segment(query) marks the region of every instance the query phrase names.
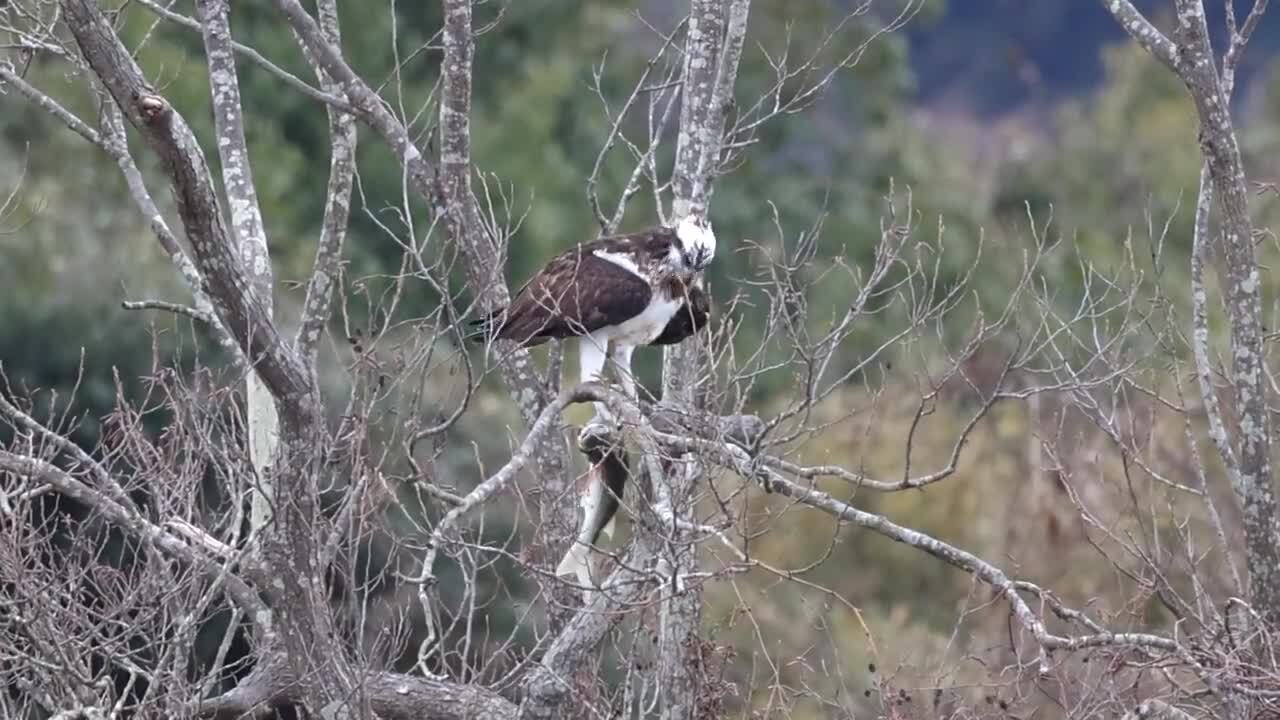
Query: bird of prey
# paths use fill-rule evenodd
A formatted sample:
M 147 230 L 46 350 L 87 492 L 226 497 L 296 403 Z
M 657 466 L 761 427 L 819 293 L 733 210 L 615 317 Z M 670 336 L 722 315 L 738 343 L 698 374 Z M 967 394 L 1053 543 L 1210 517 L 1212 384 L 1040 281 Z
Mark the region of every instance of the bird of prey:
M 514 340 L 527 348 L 554 339 L 578 338 L 580 382 L 600 380 L 607 360 L 613 358 L 624 392 L 634 400 L 638 396 L 630 365 L 631 354 L 638 345 L 665 346 L 684 341 L 707 325 L 711 305 L 700 274 L 713 259 L 717 241 L 711 227 L 687 218 L 672 228 L 662 226 L 583 243 L 553 258 L 516 293 L 510 304 L 472 323 L 480 328 L 476 336 Z M 586 491 L 580 495 L 581 520 L 578 533 L 556 571 L 557 576 L 575 576 L 583 586 L 591 586 L 590 549 L 603 533 L 610 538 L 629 471 L 624 452 L 618 447 L 605 452 L 597 448 L 587 453 L 590 465 Z M 603 404 L 597 404 L 597 416 L 608 417 Z
M 480 330 L 473 337 L 513 340 L 528 348 L 550 340 L 577 337 L 580 382 L 600 381 L 608 359 L 615 361 L 623 391 L 634 400 L 638 396 L 630 364 L 636 346 L 673 344 L 688 337 L 706 322 L 707 301 L 699 273 L 713 260 L 717 242 L 711 227 L 688 217 L 672 228 L 661 226 L 582 243 L 554 257 L 516 293 L 509 305 L 472 322 Z M 597 411 L 604 416 L 603 408 L 597 403 Z
M 575 576 L 580 584 L 589 587 L 591 583 L 590 549 L 602 535 L 612 539 L 617 514 L 630 471 L 626 456 L 621 448 L 601 449 L 593 445 L 588 447 L 587 454 L 590 464 L 586 491 L 579 495 L 579 504 L 582 514 L 578 534 L 556 570 L 556 576 Z M 687 301 L 658 336 L 647 344 L 653 346 L 674 345 L 690 337 L 706 325 L 710 314 L 709 297 L 702 286 L 701 276 L 689 284 Z

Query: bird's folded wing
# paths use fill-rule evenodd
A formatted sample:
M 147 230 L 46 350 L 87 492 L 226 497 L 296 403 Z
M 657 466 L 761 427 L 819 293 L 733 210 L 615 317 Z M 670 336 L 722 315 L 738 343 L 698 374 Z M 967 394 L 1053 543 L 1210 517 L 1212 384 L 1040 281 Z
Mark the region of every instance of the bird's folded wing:
M 560 338 L 588 334 L 608 326 L 618 324 L 641 313 L 649 303 L 652 291 L 647 281 L 618 264 L 590 254 L 573 253 L 560 256 L 546 266 L 521 289 L 508 307 L 499 337 L 522 341 Z

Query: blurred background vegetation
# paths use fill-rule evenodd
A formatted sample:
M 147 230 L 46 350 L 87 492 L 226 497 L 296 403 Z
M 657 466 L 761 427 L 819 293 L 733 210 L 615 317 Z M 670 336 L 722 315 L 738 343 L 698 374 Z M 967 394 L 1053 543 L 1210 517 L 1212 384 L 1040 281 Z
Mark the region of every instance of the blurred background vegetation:
M 931 235 L 944 221 L 948 256 L 943 279 L 953 281 L 982 245 L 988 256 L 973 284 L 983 299 L 999 303 L 1017 274 L 1009 264 L 1032 244 L 1029 214 L 1074 248 L 1050 257 L 1043 277 L 1068 305 L 1081 287 L 1077 252 L 1099 266 L 1123 264 L 1130 235 L 1143 270 L 1153 270 L 1146 228 L 1172 219 L 1159 270 L 1166 287 L 1185 287 L 1198 158 L 1194 109 L 1175 79 L 1124 38 L 1097 2 L 929 1 L 904 32 L 883 36 L 806 112 L 770 122 L 739 168 L 717 184 L 711 217 L 727 245 L 710 272 L 713 294 L 725 302 L 742 279 L 758 275 L 762 252 L 779 247 L 770 202 L 789 237 L 826 214 L 815 266 L 870 263 L 890 183 L 912 190 L 917 232 Z M 121 309 L 123 299 L 186 300 L 180 283 L 127 196 L 114 166 L 12 92 L 0 96 L 0 193 L 18 189 L 19 206 L 0 229 L 0 360 L 12 386 L 68 397 L 76 384 L 77 441 L 91 448 L 114 396 L 114 370 L 134 393 L 154 363 L 218 362 L 207 340 L 186 321 Z M 615 106 L 625 97 L 656 43 L 633 12 L 667 25 L 680 5 L 668 0 L 526 0 L 504 4 L 502 22 L 478 39 L 473 124 L 477 168 L 506 182 L 516 215 L 527 214 L 509 250 L 507 278 L 518 284 L 549 255 L 595 232 L 584 186 L 609 125 L 591 78 L 604 57 L 600 85 Z M 882 673 L 900 663 L 929 664 L 946 643 L 971 581 L 928 557 L 815 516 L 792 513 L 756 547 L 759 557 L 790 568 L 832 555 L 805 579 L 832 588 L 838 600 L 763 576 L 714 589 L 705 619 L 720 640 L 745 648 L 758 641 L 783 658 L 839 650 L 849 661 L 879 658 Z M 957 477 L 926 491 L 884 498 L 863 492 L 855 501 L 1045 582 L 1057 580 L 1083 545 L 1080 533 L 1031 516 L 1019 491 L 1029 474 L 1027 409 L 1009 404 L 978 426 Z M 276 265 L 280 314 L 292 318 L 314 253 L 328 168 L 326 115 L 253 65 L 241 64 L 253 167 Z M 437 52 L 422 53 L 391 75 L 396 56 L 426 43 L 440 26 L 438 3 L 396 3 L 394 13 L 341 2 L 345 52 L 374 84 L 389 79 L 387 98 L 408 109 L 422 106 L 436 81 Z M 403 250 L 381 225 L 402 233 L 400 171 L 381 143 L 371 139 L 360 144 L 360 183 L 346 255 L 348 280 L 396 273 Z M 150 35 L 139 56 L 153 79 L 186 115 L 214 158 L 202 45 L 198 34 L 168 25 L 152 33 L 155 18 L 135 4 L 121 19 L 130 43 Z M 1262 25 L 1241 71 L 1236 94 L 1247 166 L 1255 181 L 1280 178 L 1280 80 L 1271 50 L 1280 44 L 1280 20 L 1274 12 Z M 854 4 L 843 0 L 757 0 L 737 97 L 753 99 L 773 78 L 758 45 L 777 53 L 788 36 L 800 56 Z M 889 401 L 876 428 L 837 424 L 804 449 L 804 456 L 894 476 L 902 472 L 901 434 L 913 413 Z M 451 437 L 440 470 L 461 488 L 476 481 L 475 447 L 490 466 L 507 452 L 506 435 L 492 430 L 515 419 L 511 405 L 490 382 Z M 237 37 L 300 77 L 311 77 L 290 35 L 268 9 L 237 4 L 233 23 Z M 919 467 L 942 464 L 965 412 L 958 404 L 930 418 Z M 848 301 L 849 285 L 834 278 L 810 290 L 808 322 L 822 328 Z M 35 63 L 27 76 L 87 117 L 93 100 L 74 93 L 61 65 Z M 1063 593 L 1080 601 L 1107 591 L 1106 569 L 1095 560 L 1076 565 Z M 833 58 L 862 42 L 893 10 L 878 3 L 839 38 Z M 750 402 L 760 412 L 783 403 L 793 378 L 779 372 L 758 383 Z M 870 317 L 846 349 L 845 365 L 857 363 L 859 342 L 886 337 L 896 318 Z M 741 312 L 738 343 L 746 349 L 763 343 L 761 313 Z M 605 201 L 615 197 L 631 167 L 616 153 L 602 183 Z M 403 300 L 406 317 L 429 313 L 440 298 L 418 287 Z M 1276 224 L 1276 196 L 1267 192 L 1253 204 L 1260 228 Z M 653 222 L 652 204 L 642 197 L 631 203 L 624 229 Z M 867 399 L 856 382 L 827 403 L 832 414 Z M 655 380 L 660 354 L 642 351 L 636 359 L 649 383 Z M 759 630 L 734 622 L 744 602 L 754 610 Z M 1167 2 L 1139 2 L 1157 17 Z M 353 323 L 367 322 L 353 300 Z M 851 684 L 867 683 L 859 666 Z M 798 617 L 813 633 L 795 632 Z M 190 1 L 174 8 L 194 16 Z M 506 591 L 523 593 L 514 577 Z M 494 517 L 489 532 L 506 531 Z M 333 388 L 342 383 L 334 360 Z

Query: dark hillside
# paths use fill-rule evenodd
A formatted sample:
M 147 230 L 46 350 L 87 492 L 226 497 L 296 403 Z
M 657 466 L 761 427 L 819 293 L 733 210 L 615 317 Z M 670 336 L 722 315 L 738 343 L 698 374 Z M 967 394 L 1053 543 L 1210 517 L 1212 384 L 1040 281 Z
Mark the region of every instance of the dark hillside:
M 912 66 L 915 73 L 919 99 L 927 104 L 939 102 L 967 107 L 980 116 L 991 116 L 1028 103 L 1049 103 L 1094 88 L 1103 77 L 1099 49 L 1123 40 L 1123 33 L 1098 0 L 960 0 L 947 3 L 943 13 L 911 23 L 910 34 Z M 1280 18 L 1271 14 L 1259 26 L 1240 71 L 1240 82 L 1245 84 L 1270 61 L 1280 43 Z M 1172 3 L 1168 0 L 1135 0 L 1135 4 L 1164 29 L 1172 24 Z M 1208 3 L 1209 22 L 1220 50 L 1226 37 L 1223 2 Z M 1252 5 L 1252 0 L 1234 0 L 1241 22 Z

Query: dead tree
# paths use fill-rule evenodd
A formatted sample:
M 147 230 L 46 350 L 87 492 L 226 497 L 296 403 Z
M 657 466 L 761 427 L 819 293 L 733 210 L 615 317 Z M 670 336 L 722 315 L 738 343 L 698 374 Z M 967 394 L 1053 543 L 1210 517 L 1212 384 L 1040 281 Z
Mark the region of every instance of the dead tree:
M 805 303 L 823 223 L 760 232 L 759 283 L 769 348 L 735 348 L 731 301 L 722 300 L 716 331 L 667 351 L 661 402 L 636 402 L 604 385 L 560 388 L 554 351 L 545 373 L 527 351 L 499 343 L 487 352 L 524 424 L 505 462 L 465 492 L 437 480 L 417 449 L 454 428 L 485 369 L 454 349 L 465 310 L 451 302 L 446 258 L 459 255 L 479 312 L 508 303 L 502 264 L 512 228 L 492 207 L 472 157 L 470 120 L 477 25 L 470 0 L 444 0 L 434 147 L 344 57 L 335 1 L 318 0 L 314 16 L 296 0 L 272 2 L 314 73 L 314 83 L 287 73 L 232 38 L 230 2 L 199 0 L 194 19 L 150 0 L 139 0 L 174 32 L 200 32 L 208 64 L 222 191 L 184 116 L 144 74 L 105 12 L 92 0 L 17 0 L 0 6 L 0 25 L 19 52 L 62 64 L 95 102 L 96 118 L 81 118 L 29 80 L 11 57 L 0 62 L 0 81 L 112 160 L 143 217 L 191 290 L 191 305 L 142 300 L 130 307 L 177 312 L 205 326 L 233 360 L 225 373 L 158 374 L 153 383 L 173 419 L 160 439 L 138 432 L 144 402 L 121 395 L 102 453 L 88 453 L 23 399 L 0 394 L 0 411 L 15 439 L 0 451 L 0 676 L 20 697 L 0 696 L 0 709 L 13 716 L 245 716 L 293 704 L 321 717 L 542 718 L 613 713 L 681 718 L 719 716 L 733 691 L 746 712 L 755 692 L 852 714 L 855 683 L 830 666 L 790 680 L 799 659 L 764 656 L 747 681 L 719 674 L 727 662 L 703 631 L 704 593 L 755 574 L 804 589 L 867 625 L 849 600 L 755 553 L 759 502 L 771 521 L 793 512 L 830 521 L 833 546 L 846 526 L 895 542 L 970 577 L 1007 627 L 1004 661 L 963 682 L 912 680 L 934 700 L 919 713 L 1005 716 L 1005 700 L 967 696 L 968 687 L 998 688 L 1030 704 L 1052 683 L 1064 716 L 1163 715 L 1250 707 L 1275 712 L 1277 666 L 1267 651 L 1279 599 L 1260 291 L 1241 162 L 1228 111 L 1233 69 L 1266 4 L 1262 1 L 1238 29 L 1217 71 L 1199 0 L 1180 0 L 1176 40 L 1166 39 L 1123 0 L 1106 5 L 1133 35 L 1186 81 L 1202 118 L 1205 165 L 1195 223 L 1193 357 L 1211 436 L 1229 471 L 1245 520 L 1248 593 L 1219 588 L 1194 549 L 1228 536 L 1196 447 L 1195 406 L 1166 391 L 1178 378 L 1151 368 L 1152 348 L 1177 342 L 1177 318 L 1161 317 L 1133 257 L 1113 277 L 1089 267 L 1077 307 L 1065 312 L 1037 273 L 1045 257 L 1062 249 L 1032 217 L 1023 255 L 998 258 L 1015 276 L 1003 308 L 980 308 L 969 295 L 983 250 L 952 282 L 943 282 L 944 228 L 927 238 L 908 193 L 890 187 L 870 267 L 831 264 L 849 299 L 831 319 L 810 318 Z M 917 4 L 869 15 L 872 1 L 855 5 L 850 17 L 888 18 L 845 48 L 841 25 L 813 45 L 841 51 L 828 67 L 813 56 L 770 58 L 776 81 L 750 102 L 736 96 L 737 67 L 749 45 L 749 0 L 693 0 L 619 108 L 597 87 L 612 119 L 586 197 L 603 232 L 616 229 L 629 202 L 645 192 L 663 221 L 710 212 L 713 188 L 768 124 L 807 107 L 882 34 L 900 29 Z M 1066 507 L 1129 592 L 1101 610 L 1024 579 L 994 560 L 861 507 L 861 497 L 929 492 L 968 469 L 966 448 L 995 410 L 1044 395 L 1090 425 L 1087 443 L 1056 442 L 1039 409 L 1034 424 L 1043 446 L 1031 462 L 1053 463 Z M 280 320 L 266 233 L 250 167 L 238 83 L 244 59 L 328 113 L 331 160 L 322 228 L 295 328 Z M 405 252 L 390 300 L 410 284 L 439 292 L 440 311 L 406 331 L 388 318 L 354 345 L 346 404 L 320 388 L 321 343 L 348 301 L 341 274 L 360 135 L 389 149 L 404 174 L 406 202 L 430 209 L 431 229 L 387 230 Z M 559 428 L 565 409 L 583 402 L 605 402 L 622 422 L 616 440 L 636 459 L 625 508 L 635 530 L 629 543 L 607 554 L 611 572 L 587 602 L 548 570 L 572 535 L 575 455 Z M 853 464 L 816 463 L 799 450 L 807 439 L 850 418 L 873 432 L 880 407 L 912 396 L 897 478 Z M 1212 379 L 1202 274 L 1214 191 L 1222 211 L 1238 437 L 1230 438 Z M 527 653 L 472 628 L 479 607 L 496 602 L 479 580 L 498 559 L 517 563 L 541 589 L 537 606 L 520 619 L 540 632 Z M 1190 570 L 1175 579 L 1152 538 L 1162 517 L 1144 516 L 1136 541 L 1115 509 L 1091 496 L 1122 488 L 1136 509 L 1168 488 L 1197 498 L 1194 514 L 1210 528 L 1173 523 Z M 409 529 L 396 538 L 391 600 L 334 601 L 336 577 L 354 576 L 359 542 L 383 533 L 380 514 L 416 503 Z M 524 555 L 481 531 L 503 501 L 526 491 L 535 478 L 535 553 Z M 73 543 L 78 552 L 50 553 L 58 529 L 32 520 L 31 506 L 51 494 L 81 504 L 93 520 Z M 1196 482 L 1180 483 L 1135 425 L 1185 422 L 1185 460 Z M 460 400 L 437 420 L 426 418 L 417 386 L 446 364 L 469 380 Z M 920 471 L 920 433 L 951 392 L 964 397 L 933 469 Z M 779 406 L 753 414 L 743 399 L 758 376 L 784 371 L 796 389 Z M 605 155 L 629 152 L 635 170 L 607 213 L 597 177 Z M 211 662 L 191 660 L 200 623 L 216 611 L 232 618 Z M 250 498 L 248 519 L 207 512 L 198 499 L 210 476 L 235 500 Z M 894 316 L 894 330 L 849 362 L 843 348 L 874 315 Z M 138 558 L 126 572 L 99 560 L 106 532 L 123 535 Z M 911 695 L 894 677 L 876 679 L 877 704 L 899 717 Z M 1178 619 L 1138 628 L 1130 609 L 1156 596 Z M 147 177 L 127 142 L 131 128 L 160 163 L 162 177 Z M 1121 468 L 1118 481 L 1069 449 L 1103 447 Z M 240 624 L 247 628 L 247 660 L 232 674 L 227 651 Z M 620 683 L 603 682 L 604 649 L 623 644 Z M 674 165 L 660 168 L 657 149 L 675 131 Z M 601 433 L 581 433 L 578 451 L 598 453 Z M 939 328 L 963 320 L 968 330 L 957 342 Z M 157 182 L 169 186 L 172 210 L 151 195 Z M 966 598 L 955 632 L 977 611 Z M 647 138 L 633 138 L 635 117 L 644 116 Z M 978 379 L 974 359 L 997 357 Z M 894 381 L 885 366 L 907 359 Z M 407 410 L 387 422 L 387 405 Z

